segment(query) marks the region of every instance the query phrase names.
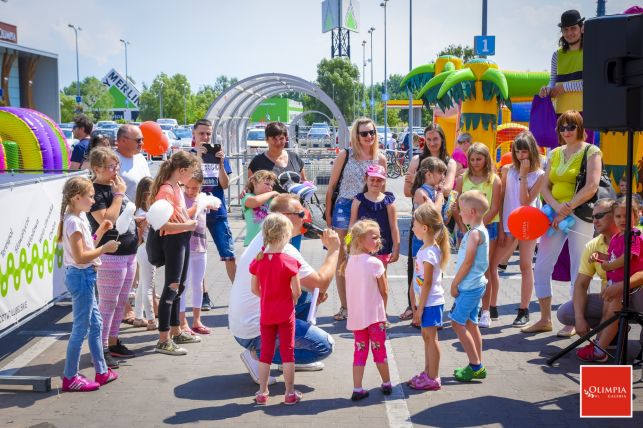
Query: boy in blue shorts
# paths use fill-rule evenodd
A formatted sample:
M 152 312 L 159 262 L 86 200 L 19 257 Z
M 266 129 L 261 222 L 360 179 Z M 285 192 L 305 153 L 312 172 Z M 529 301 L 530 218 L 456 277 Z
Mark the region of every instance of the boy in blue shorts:
M 452 321 L 452 326 L 469 359 L 469 364 L 454 371 L 455 379 L 462 382 L 468 382 L 474 379 L 485 379 L 486 371 L 482 363 L 482 338 L 478 325 L 478 315 L 481 305 L 481 299 L 485 291 L 487 280 L 485 276 L 489 263 L 489 240 L 488 233 L 482 222 L 483 216 L 490 207 L 485 195 L 477 190 L 470 190 L 459 196 L 459 213 L 464 224 L 469 226 L 469 230 L 464 236 L 458 251 L 458 256 L 456 266 L 456 274 L 451 285 L 451 294 L 455 299 L 455 304 L 449 316 Z

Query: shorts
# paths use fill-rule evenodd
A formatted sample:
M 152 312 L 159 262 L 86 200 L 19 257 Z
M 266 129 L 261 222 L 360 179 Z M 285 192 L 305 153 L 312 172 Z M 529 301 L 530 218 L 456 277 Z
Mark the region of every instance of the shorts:
M 498 228 L 499 222 L 494 222 L 486 225 L 486 228 L 488 232 L 489 239 L 490 241 L 497 240 L 498 234 Z
M 381 261 L 382 263 L 386 265 L 389 264 L 392 254 L 388 253 L 390 254 L 378 254 L 373 257 L 375 257 Z
M 478 313 L 481 307 L 481 299 L 484 294 L 486 287 L 481 287 L 477 289 L 465 291 L 460 291 L 459 294 L 455 299 L 454 305 L 455 307 L 449 315 L 449 318 L 453 321 L 461 325 L 466 325 L 468 320 L 477 325 L 478 323 Z
M 418 239 L 413 233 L 412 238 L 411 256 L 414 257 L 418 254 L 417 253 L 421 248 L 424 245 L 423 241 L 419 239 Z
M 206 215 L 206 224 L 219 253 L 221 261 L 226 261 L 235 260 L 233 240 L 227 217 L 223 217 L 215 215 Z
M 349 227 L 352 203 L 352 199 L 338 198 L 335 203 L 333 207 L 332 218 L 332 225 L 334 228 L 347 230 Z
M 421 328 L 434 327 L 441 327 L 444 308 L 443 304 L 438 305 L 425 307 L 423 313 L 421 323 Z

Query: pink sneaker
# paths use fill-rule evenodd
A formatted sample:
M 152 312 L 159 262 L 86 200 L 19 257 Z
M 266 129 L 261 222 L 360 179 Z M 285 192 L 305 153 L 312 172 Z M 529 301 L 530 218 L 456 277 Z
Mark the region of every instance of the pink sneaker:
M 414 389 L 418 390 L 422 390 L 435 391 L 441 389 L 441 380 L 439 377 L 435 379 L 431 379 L 426 373 L 422 373 L 419 377 L 415 378 L 410 382 L 409 386 Z
M 263 394 L 258 391 L 255 395 L 255 400 L 256 404 L 261 405 L 266 405 L 268 401 L 268 397 L 269 397 L 268 393 Z
M 118 373 L 114 371 L 110 368 L 109 367 L 106 373 L 100 374 L 97 373 L 95 376 L 95 382 L 102 386 L 117 379 L 118 377 Z
M 99 389 L 100 385 L 99 383 L 90 381 L 78 373 L 77 375 L 70 379 L 65 377 L 62 378 L 63 381 L 62 390 L 66 392 L 83 392 L 94 391 Z
M 576 354 L 579 359 L 586 362 L 597 362 L 602 363 L 608 361 L 608 355 L 599 351 L 595 347 L 593 343 L 589 344 L 576 350 Z
M 418 374 L 414 376 L 408 381 L 406 382 L 408 386 L 409 385 L 410 385 L 418 379 L 424 375 L 426 375 L 427 374 L 423 371 Z
M 301 391 L 294 390 L 294 392 L 285 395 L 284 401 L 283 403 L 287 405 L 293 405 L 301 401 L 302 395 Z

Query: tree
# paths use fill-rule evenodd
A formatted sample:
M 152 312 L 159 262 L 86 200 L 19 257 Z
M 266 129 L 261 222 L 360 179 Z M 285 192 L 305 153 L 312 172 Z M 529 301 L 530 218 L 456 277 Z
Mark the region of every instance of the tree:
M 100 80 L 93 76 L 88 76 L 80 83 L 80 91 L 82 99 L 81 110 L 93 117 L 94 121 L 111 119 L 112 115 L 111 110 L 113 104 L 113 100 L 106 87 Z M 71 84 L 63 89 L 61 96 L 61 116 L 69 118 L 75 116 L 76 105 L 75 98 L 77 94 L 76 82 L 72 82 Z M 63 95 L 70 98 L 63 99 Z
M 184 91 L 186 99 L 191 96 L 191 92 L 190 85 L 185 75 L 181 74 L 176 74 L 170 77 L 164 73 L 160 73 L 154 80 L 149 88 L 144 84 L 142 93 L 140 99 L 140 120 L 155 120 L 161 116 L 161 98 L 163 107 L 163 117 L 169 118 L 173 118 L 180 122 L 183 122 L 184 114 Z
M 468 45 L 462 46 L 464 45 L 455 45 L 451 44 L 439 52 L 436 56 L 451 55 L 456 56 L 462 59 L 464 63 L 468 61 L 476 56 L 474 52 L 472 47 Z

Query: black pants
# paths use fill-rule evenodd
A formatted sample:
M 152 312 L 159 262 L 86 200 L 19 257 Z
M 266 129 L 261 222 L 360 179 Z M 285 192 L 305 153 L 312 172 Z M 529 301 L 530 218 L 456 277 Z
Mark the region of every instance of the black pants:
M 414 235 L 412 228 L 413 226 L 413 221 L 411 221 L 411 225 L 410 229 L 408 242 L 407 273 L 407 294 L 408 308 L 412 307 L 411 302 L 410 290 L 413 279 L 414 273 L 414 263 L 412 253 L 412 242 Z
M 159 326 L 158 328 L 160 332 L 165 332 L 170 330 L 170 326 L 177 327 L 180 325 L 179 316 L 181 295 L 185 287 L 184 283 L 186 278 L 189 261 L 191 232 L 185 232 L 178 234 L 165 235 L 163 238 L 163 248 L 165 256 L 165 279 L 163 291 L 160 297 L 158 306 Z M 175 283 L 179 284 L 178 290 L 173 290 L 168 286 Z

